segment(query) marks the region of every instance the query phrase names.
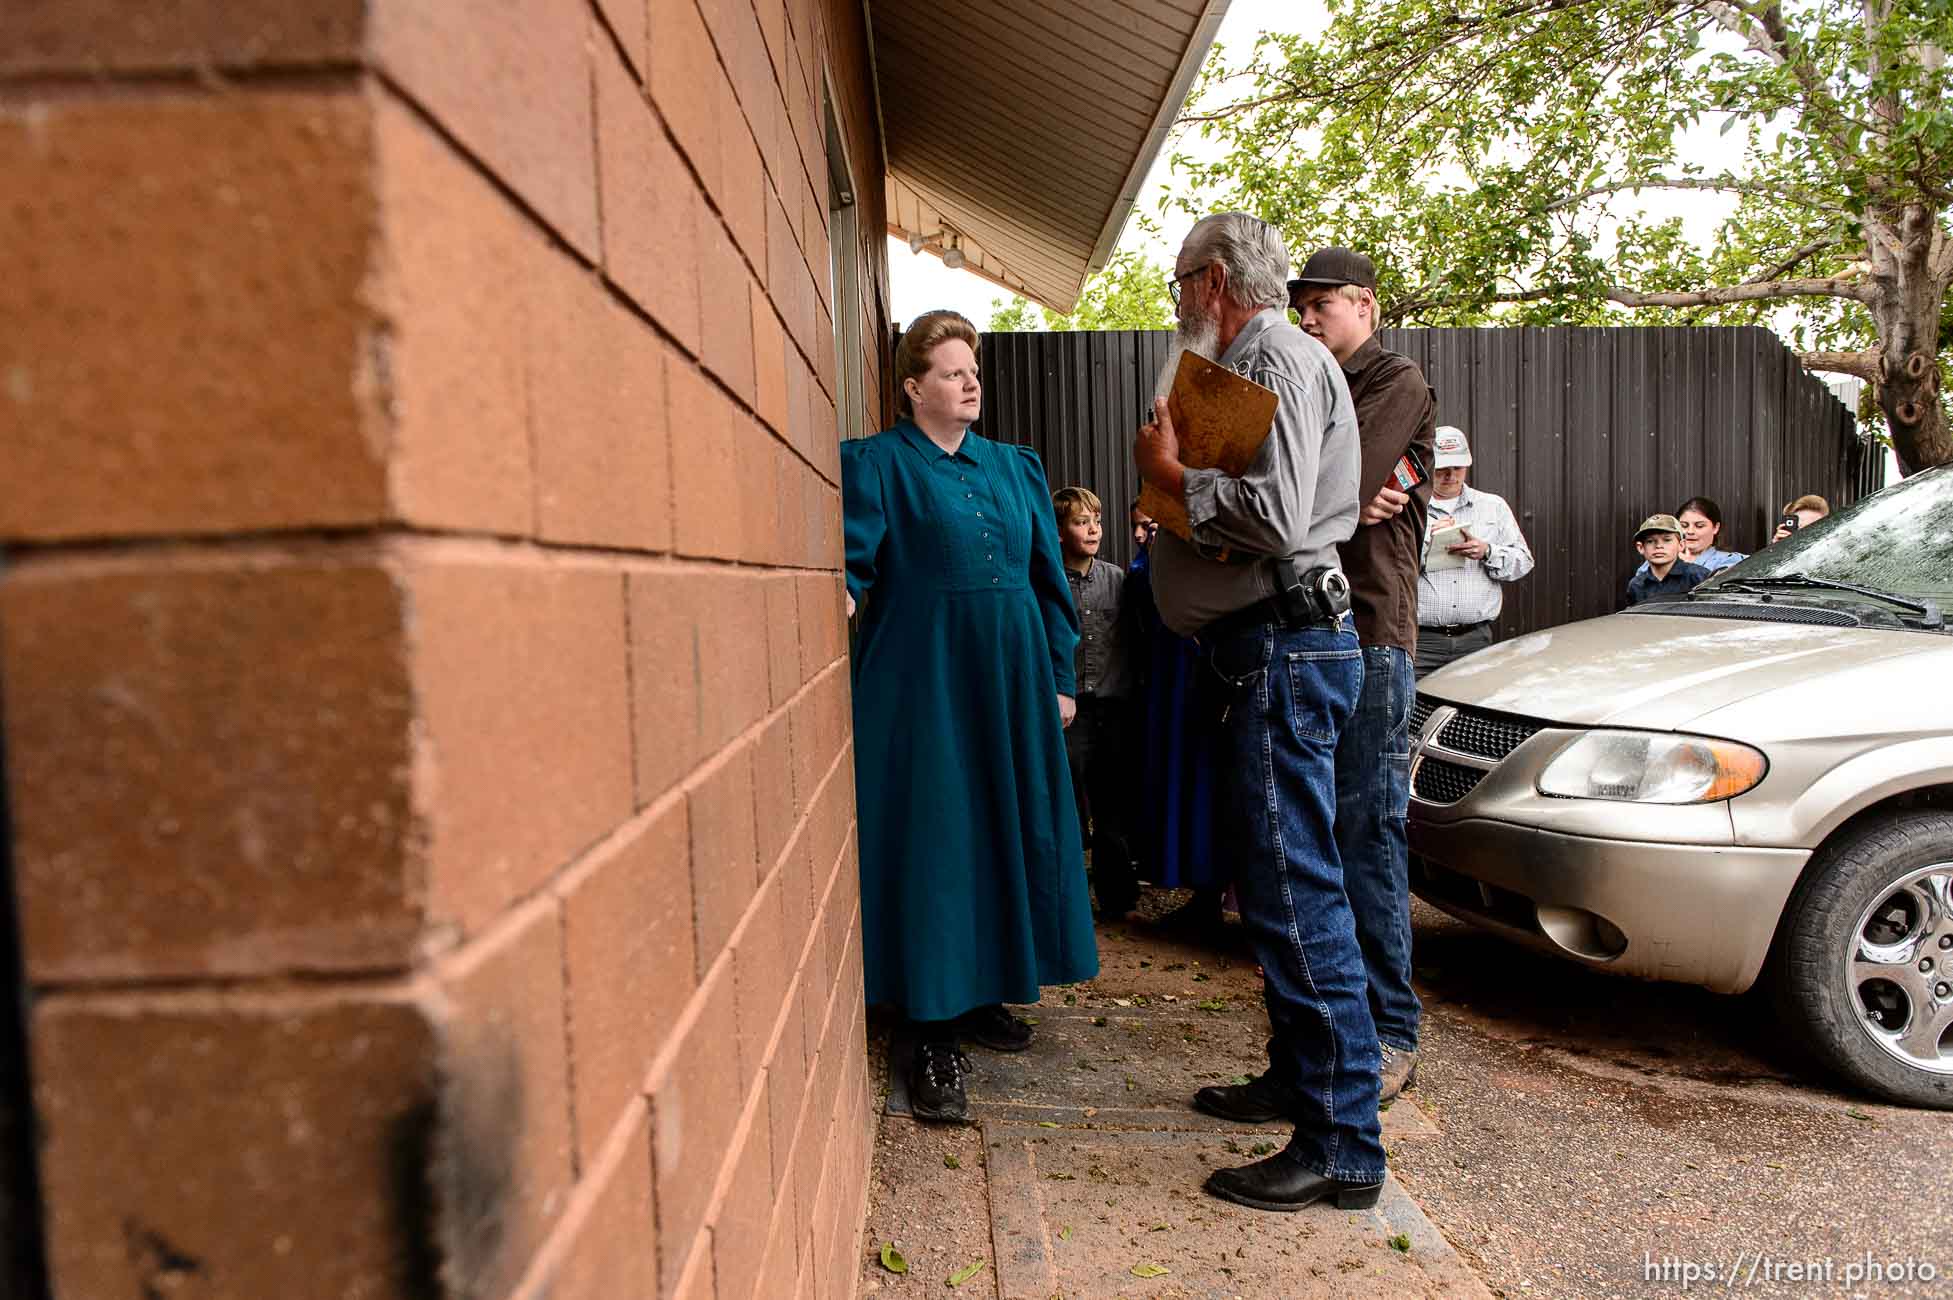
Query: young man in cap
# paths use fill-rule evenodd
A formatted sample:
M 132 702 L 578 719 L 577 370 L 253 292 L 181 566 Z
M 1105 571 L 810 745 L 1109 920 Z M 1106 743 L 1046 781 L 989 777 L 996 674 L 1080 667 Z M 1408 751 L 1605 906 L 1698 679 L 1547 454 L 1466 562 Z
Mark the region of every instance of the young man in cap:
M 1369 258 L 1348 248 L 1328 247 L 1314 252 L 1287 290 L 1303 331 L 1325 344 L 1343 371 L 1354 405 L 1361 451 L 1360 490 L 1364 503 L 1356 533 L 1339 547 L 1362 651 L 1364 678 L 1355 713 L 1337 740 L 1335 834 L 1367 976 L 1367 996 L 1380 1041 L 1382 1059 L 1380 1101 L 1389 1101 L 1414 1080 L 1422 1008 L 1411 985 L 1411 940 L 1407 842 L 1409 719 L 1414 689 L 1412 657 L 1417 641 L 1417 585 L 1433 451 L 1436 399 L 1416 363 L 1379 345 L 1375 266 Z
M 1637 571 L 1627 584 L 1626 601 L 1631 606 L 1651 601 L 1678 599 L 1711 575 L 1709 570 L 1681 558 L 1682 527 L 1677 517 L 1666 514 L 1655 514 L 1643 521 L 1635 535 L 1636 547 L 1646 563 L 1645 571 Z
M 1436 428 L 1434 480 L 1429 515 L 1424 571 L 1420 574 L 1417 612 L 1419 627 L 1414 669 L 1417 679 L 1465 655 L 1492 644 L 1492 625 L 1502 609 L 1501 585 L 1522 579 L 1533 569 L 1534 559 L 1508 504 L 1496 494 L 1469 488 L 1466 483 L 1473 456 L 1464 432 L 1453 425 Z M 1433 568 L 1430 546 L 1439 545 L 1450 560 Z

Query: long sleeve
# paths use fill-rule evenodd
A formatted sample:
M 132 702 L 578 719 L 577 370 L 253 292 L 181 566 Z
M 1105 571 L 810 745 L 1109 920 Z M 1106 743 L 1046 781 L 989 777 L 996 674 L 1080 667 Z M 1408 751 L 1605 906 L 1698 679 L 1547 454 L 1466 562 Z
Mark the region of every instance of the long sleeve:
M 1498 518 L 1494 531 L 1497 536 L 1486 539 L 1491 548 L 1484 560 L 1487 571 L 1494 580 L 1501 582 L 1513 582 L 1525 577 L 1534 567 L 1534 557 L 1517 524 L 1509 505 L 1499 498 L 1493 498 L 1499 501 Z
M 1042 614 L 1058 694 L 1076 695 L 1075 656 L 1080 634 L 1079 620 L 1064 571 L 1054 515 L 1048 504 L 1051 492 L 1036 451 L 1016 446 L 1027 482 L 1024 489 L 1031 518 L 1032 537 L 1029 578 Z
M 877 565 L 886 527 L 880 471 L 874 453 L 865 440 L 847 440 L 841 445 L 846 581 L 848 590 L 858 602 L 873 588 L 877 577 Z
M 1209 552 L 1227 548 L 1255 555 L 1287 555 L 1304 549 L 1314 517 L 1324 435 L 1334 412 L 1334 396 L 1324 384 L 1264 370 L 1251 377 L 1276 391 L 1280 399 L 1271 432 L 1245 473 L 1237 479 L 1214 469 L 1188 470 L 1184 478 L 1186 505 L 1194 542 Z M 1354 498 L 1357 466 L 1347 466 L 1350 483 L 1345 485 Z

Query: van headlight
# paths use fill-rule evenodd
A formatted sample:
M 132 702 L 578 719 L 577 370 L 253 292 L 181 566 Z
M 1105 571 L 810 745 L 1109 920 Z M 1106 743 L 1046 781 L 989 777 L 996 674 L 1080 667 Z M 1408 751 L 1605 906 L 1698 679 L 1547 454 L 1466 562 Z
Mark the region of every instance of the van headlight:
M 1700 737 L 1629 731 L 1591 731 L 1568 744 L 1545 766 L 1536 785 L 1540 793 L 1551 796 L 1659 804 L 1691 804 L 1725 800 L 1753 788 L 1764 776 L 1768 765 L 1762 752 L 1736 742 Z

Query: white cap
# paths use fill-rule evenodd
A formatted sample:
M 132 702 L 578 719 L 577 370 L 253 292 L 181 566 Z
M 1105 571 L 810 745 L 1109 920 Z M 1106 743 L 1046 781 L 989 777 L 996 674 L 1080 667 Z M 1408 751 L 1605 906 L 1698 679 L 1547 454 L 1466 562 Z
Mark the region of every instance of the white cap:
M 1435 468 L 1439 469 L 1455 467 L 1470 466 L 1473 462 L 1468 442 L 1463 431 L 1455 426 L 1441 425 L 1435 428 Z

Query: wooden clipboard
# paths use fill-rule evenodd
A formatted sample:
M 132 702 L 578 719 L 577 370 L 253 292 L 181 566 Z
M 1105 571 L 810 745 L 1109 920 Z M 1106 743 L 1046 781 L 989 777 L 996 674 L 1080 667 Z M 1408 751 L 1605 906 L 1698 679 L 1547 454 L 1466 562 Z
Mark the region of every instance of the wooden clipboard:
M 1253 461 L 1270 432 L 1279 404 L 1278 394 L 1194 353 L 1182 352 L 1167 404 L 1180 445 L 1180 460 L 1190 469 L 1217 469 L 1233 478 L 1242 475 Z M 1139 494 L 1138 508 L 1176 536 L 1191 542 L 1190 525 L 1184 506 L 1148 483 Z

